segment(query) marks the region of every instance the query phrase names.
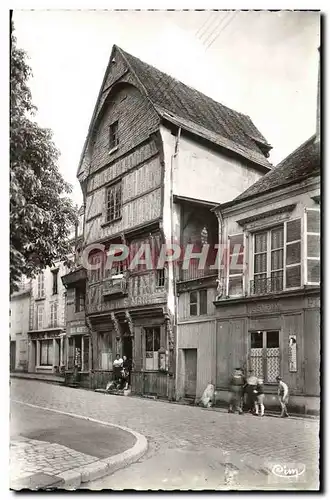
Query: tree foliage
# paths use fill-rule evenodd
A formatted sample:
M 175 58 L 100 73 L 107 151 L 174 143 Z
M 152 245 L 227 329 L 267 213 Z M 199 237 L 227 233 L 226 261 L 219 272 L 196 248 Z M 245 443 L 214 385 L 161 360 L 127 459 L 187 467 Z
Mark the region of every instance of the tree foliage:
M 34 120 L 36 109 L 32 102 L 32 98 L 28 83 L 32 71 L 27 63 L 27 54 L 17 47 L 17 43 L 12 29 L 11 42 L 11 63 L 10 82 L 11 86 L 10 119 L 10 287 L 11 293 L 18 289 L 18 282 L 21 276 L 33 277 L 41 270 L 48 266 L 52 266 L 58 260 L 65 260 L 70 250 L 69 235 L 73 225 L 77 224 L 77 209 L 68 195 L 71 191 L 71 186 L 63 180 L 58 168 L 59 153 L 52 140 L 52 132 L 48 129 L 41 128 Z

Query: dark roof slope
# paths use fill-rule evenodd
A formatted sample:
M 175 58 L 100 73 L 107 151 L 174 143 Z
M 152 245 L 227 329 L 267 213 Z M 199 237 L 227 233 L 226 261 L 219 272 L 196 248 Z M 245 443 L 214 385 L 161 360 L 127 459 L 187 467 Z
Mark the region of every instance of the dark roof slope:
M 316 136 L 314 135 L 300 146 L 270 171 L 262 177 L 245 191 L 232 201 L 241 201 L 251 197 L 263 194 L 268 191 L 282 187 L 284 185 L 301 180 L 307 177 L 320 174 L 320 142 L 316 140 Z
M 264 157 L 268 157 L 268 153 L 271 147 L 263 136 L 255 126 L 249 116 L 237 112 L 225 106 L 209 97 L 166 74 L 117 47 L 124 56 L 138 78 L 144 87 L 148 96 L 154 105 L 165 109 L 184 119 L 189 120 L 225 138 L 235 142 L 259 154 Z

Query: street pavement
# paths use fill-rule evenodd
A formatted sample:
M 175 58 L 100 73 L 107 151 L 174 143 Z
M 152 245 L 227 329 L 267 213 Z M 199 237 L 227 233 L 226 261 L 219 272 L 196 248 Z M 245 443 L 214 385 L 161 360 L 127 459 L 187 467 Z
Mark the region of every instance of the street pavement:
M 137 462 L 102 479 L 88 483 L 85 487 L 92 489 L 160 489 L 164 490 L 179 489 L 284 489 L 313 490 L 318 489 L 319 451 L 319 424 L 317 420 L 298 418 L 281 419 L 276 417 L 259 418 L 246 414 L 242 416 L 229 414 L 223 411 L 208 411 L 201 408 L 139 398 L 107 395 L 89 391 L 47 384 L 37 381 L 11 379 L 11 399 L 69 413 L 79 415 L 130 428 L 144 435 L 148 440 L 148 452 Z M 88 443 L 86 448 L 78 450 L 89 454 Z M 302 474 L 291 475 L 294 468 Z
M 21 486 L 44 487 L 46 483 L 50 485 L 58 483 L 57 479 L 61 473 L 97 462 L 102 459 L 121 453 L 134 446 L 136 440 L 133 435 L 123 430 L 86 421 L 37 408 L 31 407 L 15 402 L 11 402 L 10 427 L 10 463 L 11 488 L 17 489 Z

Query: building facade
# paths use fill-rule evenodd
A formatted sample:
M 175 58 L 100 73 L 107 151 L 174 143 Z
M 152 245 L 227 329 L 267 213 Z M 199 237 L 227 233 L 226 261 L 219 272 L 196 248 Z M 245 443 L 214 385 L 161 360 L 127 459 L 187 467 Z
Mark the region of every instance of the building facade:
M 113 361 L 117 353 L 132 360 L 131 384 L 133 393 L 152 394 L 171 399 L 175 397 L 178 349 L 178 316 L 177 281 L 195 279 L 199 274 L 193 264 L 189 270 L 162 253 L 163 244 L 172 249 L 174 244 L 183 246 L 187 243 L 198 246 L 201 237 L 213 243 L 219 238 L 216 216 L 208 210 L 219 201 L 228 201 L 246 189 L 270 169 L 267 158 L 270 147 L 248 117 L 233 111 L 179 82 L 114 46 L 96 105 L 78 169 L 78 177 L 84 196 L 84 225 L 82 249 L 82 269 L 77 269 L 69 290 L 86 287 L 85 312 L 71 321 L 81 321 L 82 335 L 91 338 L 88 343 L 89 369 L 89 387 L 104 386 L 111 376 Z M 124 260 L 116 260 L 116 245 L 124 245 L 129 251 Z M 145 256 L 146 251 L 150 252 L 151 267 L 135 258 Z M 77 292 L 73 292 L 68 306 L 72 305 Z M 207 273 L 216 275 L 216 269 L 209 269 Z
M 276 405 L 276 377 L 281 375 L 290 388 L 290 408 L 305 412 L 319 412 L 320 324 L 320 144 L 318 136 L 313 136 L 258 182 L 232 202 L 215 208 L 220 222 L 222 242 L 229 248 L 226 265 L 219 270 L 219 285 L 215 302 L 216 330 L 214 347 L 215 383 L 220 398 L 227 400 L 228 380 L 233 369 L 238 366 L 251 369 L 264 380 L 266 395 L 265 406 Z
M 50 374 L 63 372 L 65 364 L 66 355 L 65 344 L 66 322 L 65 316 L 66 292 L 61 280 L 61 276 L 67 273 L 67 268 L 63 263 L 59 263 L 51 268 L 47 268 L 31 281 L 30 309 L 28 337 L 28 371 L 34 373 L 41 373 Z
M 28 336 L 30 313 L 30 302 L 32 285 L 30 280 L 26 279 L 23 275 L 19 285 L 19 290 L 11 295 L 10 304 L 10 372 L 19 371 L 28 371 Z

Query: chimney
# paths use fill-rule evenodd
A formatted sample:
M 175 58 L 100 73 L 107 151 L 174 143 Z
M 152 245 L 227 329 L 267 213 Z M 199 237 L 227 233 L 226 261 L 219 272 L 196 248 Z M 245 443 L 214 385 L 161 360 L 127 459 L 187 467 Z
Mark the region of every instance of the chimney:
M 320 114 L 320 102 L 321 98 L 320 79 L 320 46 L 318 49 L 319 54 L 318 73 L 318 78 L 317 97 L 317 108 L 316 127 L 316 141 L 320 141 L 320 125 L 321 127 L 320 119 L 321 121 Z

